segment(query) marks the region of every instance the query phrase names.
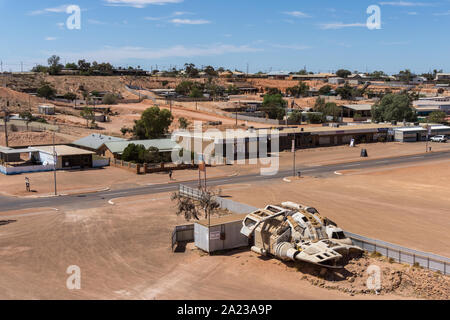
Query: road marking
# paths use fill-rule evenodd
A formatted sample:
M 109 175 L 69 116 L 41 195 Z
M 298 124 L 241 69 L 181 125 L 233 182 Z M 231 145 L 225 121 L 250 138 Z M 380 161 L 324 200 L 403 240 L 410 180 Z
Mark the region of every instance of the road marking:
M 375 164 L 385 163 L 389 163 L 391 161 L 377 161 L 379 162 L 375 162 Z

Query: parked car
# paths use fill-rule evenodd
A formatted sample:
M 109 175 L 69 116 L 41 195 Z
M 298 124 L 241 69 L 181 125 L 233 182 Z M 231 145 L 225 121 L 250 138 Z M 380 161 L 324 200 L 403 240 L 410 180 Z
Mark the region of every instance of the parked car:
M 447 137 L 444 135 L 437 135 L 431 138 L 432 143 L 433 142 L 439 142 L 443 143 L 447 142 Z

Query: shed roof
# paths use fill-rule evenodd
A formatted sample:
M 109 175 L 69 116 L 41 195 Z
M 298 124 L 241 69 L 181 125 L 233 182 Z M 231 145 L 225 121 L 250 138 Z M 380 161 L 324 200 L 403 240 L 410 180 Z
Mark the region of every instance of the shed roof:
M 99 149 L 103 144 L 108 142 L 127 141 L 124 139 L 110 136 L 94 133 L 90 135 L 73 142 L 73 144 L 79 146 L 95 150 Z
M 60 156 L 83 155 L 94 154 L 94 152 L 89 151 L 64 145 L 56 145 L 55 148 L 56 153 L 59 157 Z M 48 154 L 53 154 L 53 146 L 49 145 L 51 146 L 44 146 L 34 147 L 32 148 L 38 151 L 41 152 Z
M 159 149 L 159 151 L 164 152 L 168 152 L 174 149 L 181 149 L 181 147 L 175 142 L 170 139 L 154 139 L 150 140 L 145 140 L 123 141 L 107 142 L 103 144 L 113 153 L 122 154 L 125 149 L 128 145 L 132 144 L 139 145 L 143 145 L 147 149 L 151 147 L 155 147 Z
M 372 105 L 370 104 L 355 104 L 353 105 L 343 105 L 343 107 L 354 110 L 359 111 L 370 111 L 372 109 Z
M 421 132 L 426 131 L 426 129 L 421 127 L 407 127 L 405 128 L 397 128 L 393 129 L 396 131 L 407 132 Z
M 236 222 L 241 221 L 243 221 L 247 215 L 248 214 L 228 214 L 230 215 L 226 215 L 219 217 L 210 219 L 210 223 L 208 220 L 201 220 L 196 222 L 196 223 L 206 227 L 211 226 L 216 226 L 224 224 Z

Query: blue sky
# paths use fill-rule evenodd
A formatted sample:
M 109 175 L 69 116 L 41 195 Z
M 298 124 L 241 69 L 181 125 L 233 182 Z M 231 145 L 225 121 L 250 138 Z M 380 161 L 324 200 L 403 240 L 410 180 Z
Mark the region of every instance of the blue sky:
M 60 55 L 63 62 L 76 61 L 82 57 L 90 61 L 108 61 L 117 66 L 139 65 L 147 69 L 174 66 L 180 67 L 186 62 L 245 70 L 248 62 L 250 72 L 277 70 L 296 71 L 306 66 L 308 70 L 326 72 L 342 68 L 363 71 L 384 70 L 392 74 L 407 67 L 420 74 L 434 68 L 450 71 L 450 32 L 450 0 L 402 0 L 367 1 L 363 0 L 225 0 L 71 0 L 65 1 L 47 0 L 0 0 L 0 25 L 2 36 L 0 44 L 0 58 L 3 62 L 3 70 L 20 70 L 23 61 L 25 71 L 37 63 L 45 64 L 47 57 L 53 54 Z M 68 16 L 64 9 L 73 3 L 81 8 L 81 30 L 70 30 L 65 26 Z M 381 10 L 381 30 L 370 30 L 365 26 L 368 16 L 366 10 L 369 5 L 378 5 Z

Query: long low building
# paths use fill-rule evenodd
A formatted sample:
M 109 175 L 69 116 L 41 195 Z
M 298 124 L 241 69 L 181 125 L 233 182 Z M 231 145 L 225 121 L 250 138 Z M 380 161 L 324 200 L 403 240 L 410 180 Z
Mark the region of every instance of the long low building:
M 162 156 L 170 156 L 174 149 L 181 149 L 179 145 L 175 142 L 170 139 L 152 139 L 148 140 L 141 140 L 119 141 L 104 142 L 98 150 L 98 153 L 107 158 L 112 159 L 116 159 L 121 160 L 122 155 L 125 149 L 131 144 L 139 145 L 143 145 L 147 150 L 151 147 L 157 148 Z
M 400 127 L 392 124 L 360 124 L 358 125 L 348 125 L 336 127 L 329 126 L 325 127 L 289 128 L 283 128 L 264 130 L 257 130 L 222 132 L 207 132 L 203 133 L 197 132 L 191 132 L 177 133 L 174 138 L 182 148 L 196 152 L 197 154 L 204 153 L 208 162 L 208 155 L 212 153 L 215 157 L 225 157 L 232 160 L 245 158 L 246 159 L 265 156 L 263 155 L 272 151 L 272 146 L 279 149 L 272 152 L 289 150 L 292 148 L 292 140 L 295 144 L 295 148 L 301 149 L 325 146 L 334 146 L 338 145 L 349 144 L 352 139 L 357 143 L 366 143 L 382 141 L 389 141 L 393 140 L 394 133 L 393 129 Z
M 109 164 L 104 162 L 96 163 L 93 158 L 94 152 L 76 148 L 65 145 L 58 145 L 56 146 L 40 146 L 16 149 L 14 148 L 0 147 L 0 172 L 4 174 L 16 174 L 32 172 L 40 172 L 53 170 L 70 169 L 89 168 L 107 165 Z
M 445 99 L 441 100 L 418 100 L 413 102 L 413 105 L 416 110 L 418 115 L 421 116 L 427 116 L 433 112 L 436 111 L 440 111 L 444 112 L 449 115 L 450 115 L 450 102 Z

